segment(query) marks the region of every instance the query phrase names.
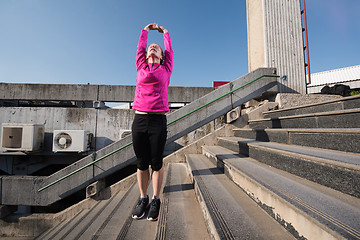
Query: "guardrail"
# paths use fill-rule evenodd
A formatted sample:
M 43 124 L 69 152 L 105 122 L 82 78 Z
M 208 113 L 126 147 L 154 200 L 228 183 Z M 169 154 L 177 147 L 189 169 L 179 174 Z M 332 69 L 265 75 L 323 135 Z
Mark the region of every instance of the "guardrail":
M 105 178 L 114 173 L 135 162 L 136 158 L 132 147 L 131 136 L 128 136 L 101 149 L 92 154 L 87 156 L 49 176 L 0 176 L 0 204 L 9 205 L 46 206 L 67 197 L 79 191 L 95 181 Z M 227 113 L 234 108 L 244 103 L 269 91 L 277 93 L 278 77 L 274 68 L 261 68 L 247 74 L 235 80 L 228 84 L 217 88 L 211 92 L 199 98 L 179 109 L 167 115 L 168 123 L 168 133 L 167 144 L 171 143 L 189 133 Z
M 276 75 L 263 75 L 261 76 L 256 78 L 234 89 L 232 89 L 232 82 L 228 83 L 228 84 L 232 90 L 216 98 L 185 114 L 180 117 L 179 117 L 174 120 L 167 123 L 168 126 L 186 117 L 215 102 L 231 94 L 232 94 L 240 89 L 245 87 L 258 80 L 265 77 L 274 77 L 278 78 L 280 76 Z M 91 162 L 80 168 L 49 184 L 37 190 L 40 192 L 58 183 L 79 172 L 86 168 L 91 166 L 104 159 L 114 154 L 131 145 L 132 145 L 132 142 L 129 143 Z

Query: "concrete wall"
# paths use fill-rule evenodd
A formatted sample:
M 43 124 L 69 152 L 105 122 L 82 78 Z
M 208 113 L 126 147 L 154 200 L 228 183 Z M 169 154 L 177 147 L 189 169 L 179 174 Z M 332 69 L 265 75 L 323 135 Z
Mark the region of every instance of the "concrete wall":
M 25 175 L 33 174 L 47 166 L 59 164 L 66 165 L 70 164 L 95 151 L 103 148 L 119 140 L 131 132 L 131 126 L 134 116 L 134 111 L 127 109 L 109 109 L 77 108 L 30 107 L 2 107 L 0 110 L 0 127 L 2 123 L 23 124 L 44 124 L 45 128 L 44 149 L 36 154 L 12 153 L 2 153 L 0 150 L 0 170 L 10 174 Z M 93 134 L 95 140 L 94 144 L 95 148 L 88 152 L 79 154 L 75 153 L 72 154 L 52 153 L 53 130 L 85 130 Z M 165 154 L 168 154 L 181 148 L 215 130 L 224 123 L 223 119 L 219 118 L 182 137 L 166 147 Z M 0 128 L 1 135 L 2 128 Z
M 261 67 L 265 66 L 265 46 L 264 23 L 264 19 L 260 16 L 263 16 L 262 0 L 254 0 L 250 1 L 247 1 L 247 28 L 248 32 L 247 36 L 248 42 L 248 66 L 249 72 Z
M 7 108 L 0 108 L 0 123 L 19 123 L 44 124 L 45 128 L 45 151 L 52 151 L 52 132 L 55 130 L 84 130 L 88 131 L 96 136 L 96 149 L 99 149 L 115 141 L 119 141 L 123 129 L 124 130 L 130 130 L 133 117 L 133 110 L 119 109 L 103 109 L 81 108 L 67 108 L 35 107 L 9 107 Z
M 278 0 L 247 0 L 248 43 L 249 73 L 260 67 L 272 67 L 277 68 L 277 74 L 281 76 L 279 80 L 279 92 L 285 92 L 306 94 L 305 69 L 303 45 L 302 24 L 300 1 Z
M 131 130 L 131 126 L 134 116 L 134 111 L 125 109 L 109 109 L 55 108 L 45 108 L 37 107 L 35 108 L 15 107 L 13 108 L 0 108 L 0 125 L 3 123 L 37 124 L 44 124 L 45 130 L 44 152 L 52 152 L 52 146 L 53 130 L 84 130 L 94 134 L 96 141 L 96 151 L 112 143 L 121 139 L 127 133 Z M 195 136 L 199 136 L 203 132 L 209 132 L 208 128 L 215 128 L 220 123 L 210 123 L 212 126 L 201 128 L 194 132 L 194 136 L 185 135 L 178 143 L 182 145 L 192 141 Z M 0 134 L 2 130 L 0 127 Z
M 80 159 L 88 154 L 103 148 L 114 142 L 118 141 L 130 131 L 135 111 L 127 109 L 106 109 L 84 108 L 44 107 L 0 107 L 0 126 L 2 123 L 39 124 L 44 124 L 45 128 L 44 150 L 36 154 L 14 153 L 4 153 L 0 152 L 0 170 L 10 174 L 27 175 L 34 173 L 43 168 L 49 165 L 62 164 L 68 165 Z M 135 86 L 105 85 L 86 85 L 64 84 L 20 84 L 0 83 L 0 99 L 5 101 L 10 100 L 43 100 L 66 101 L 89 101 L 132 102 L 134 97 Z M 53 130 L 84 130 L 90 132 L 96 137 L 91 151 L 80 154 L 72 154 L 52 153 Z M 212 91 L 215 88 L 209 87 L 169 87 L 169 101 L 179 103 L 188 103 Z M 167 147 L 166 151 L 170 152 L 177 149 L 191 141 L 203 131 L 199 129 L 185 136 L 174 143 Z M 0 135 L 2 130 L 0 127 Z
M 69 101 L 92 101 L 115 102 L 132 102 L 134 98 L 135 86 L 111 85 L 87 85 L 65 84 L 22 84 L 0 83 L 0 100 L 46 100 Z M 169 103 L 189 103 L 212 91 L 215 88 L 209 87 L 176 87 L 170 86 L 168 92 Z

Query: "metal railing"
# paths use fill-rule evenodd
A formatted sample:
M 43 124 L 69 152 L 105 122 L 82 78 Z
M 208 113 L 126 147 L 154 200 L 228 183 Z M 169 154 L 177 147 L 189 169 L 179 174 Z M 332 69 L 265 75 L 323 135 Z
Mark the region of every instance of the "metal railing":
M 232 82 L 229 83 L 232 90 L 218 97 L 213 100 L 208 102 L 197 108 L 181 116 L 174 120 L 167 123 L 167 125 L 170 125 L 192 114 L 209 105 L 225 97 L 254 82 L 264 77 L 281 77 L 277 75 L 263 75 L 250 81 L 234 89 L 232 89 Z M 40 192 L 56 184 L 73 175 L 89 167 L 106 158 L 118 152 L 127 147 L 132 145 L 132 141 L 123 146 L 99 158 L 68 174 L 49 184 L 39 189 L 38 192 Z

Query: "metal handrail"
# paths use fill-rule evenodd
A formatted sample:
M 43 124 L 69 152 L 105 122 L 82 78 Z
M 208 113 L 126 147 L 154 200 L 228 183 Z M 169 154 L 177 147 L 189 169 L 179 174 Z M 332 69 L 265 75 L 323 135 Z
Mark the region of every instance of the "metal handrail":
M 133 142 L 129 142 L 123 146 L 99 158 L 70 173 L 51 183 L 39 189 L 38 192 L 40 192 L 46 189 L 75 174 L 81 171 L 86 168 L 91 166 L 104 159 L 127 147 L 133 144 Z M 168 123 L 167 122 L 167 126 L 176 122 L 193 113 L 211 104 L 228 95 L 233 93 L 238 90 L 258 80 L 264 77 L 281 77 L 277 75 L 263 75 L 230 91 L 205 104 L 193 110 L 174 120 Z M 231 82 L 228 84 L 232 84 Z
M 305 4 L 305 0 L 303 0 L 303 5 L 304 23 L 305 36 L 306 48 L 307 66 L 306 66 L 307 68 L 308 80 L 307 84 L 310 85 L 311 83 L 311 79 L 310 64 L 309 49 L 308 34 L 307 21 L 306 8 Z

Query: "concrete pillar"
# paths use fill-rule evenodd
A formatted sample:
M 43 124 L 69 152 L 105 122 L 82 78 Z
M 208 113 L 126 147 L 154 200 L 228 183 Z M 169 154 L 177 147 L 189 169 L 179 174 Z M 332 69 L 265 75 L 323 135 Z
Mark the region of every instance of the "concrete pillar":
M 273 67 L 277 68 L 277 74 L 280 75 L 279 84 L 279 92 L 296 93 L 306 94 L 305 63 L 304 58 L 301 8 L 299 0 L 247 0 L 247 19 L 248 41 L 248 58 L 249 72 L 261 67 Z

